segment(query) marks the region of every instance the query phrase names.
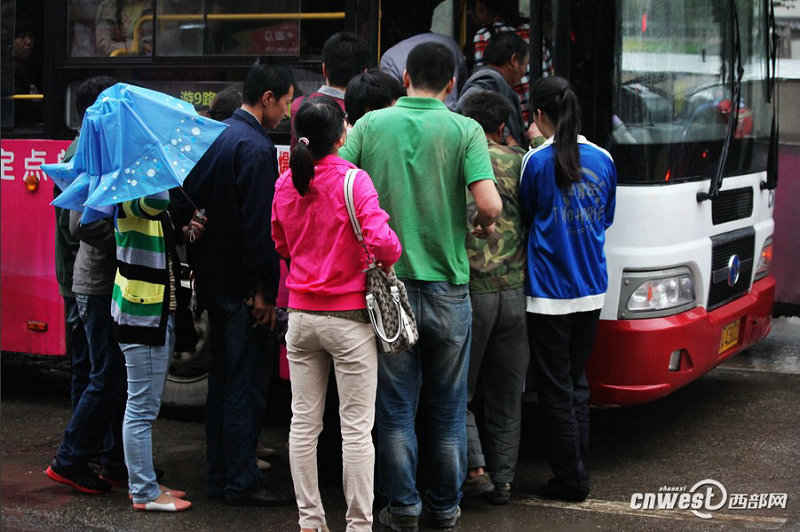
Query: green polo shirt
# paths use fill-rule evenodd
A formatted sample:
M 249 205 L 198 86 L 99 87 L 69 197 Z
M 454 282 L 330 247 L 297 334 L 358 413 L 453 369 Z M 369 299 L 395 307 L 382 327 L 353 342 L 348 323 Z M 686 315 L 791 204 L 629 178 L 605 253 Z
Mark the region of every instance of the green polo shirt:
M 368 113 L 355 124 L 338 155 L 363 169 L 372 177 L 383 209 L 390 215 L 390 225 L 398 235 L 403 247 L 403 253 L 395 268 L 398 277 L 426 281 L 447 281 L 454 284 L 467 284 L 470 278 L 469 264 L 465 246 L 467 231 L 464 221 L 467 215 L 464 187 L 476 181 L 494 178 L 484 132 L 476 121 L 450 111 L 441 101 L 433 98 L 401 97 L 395 106 Z

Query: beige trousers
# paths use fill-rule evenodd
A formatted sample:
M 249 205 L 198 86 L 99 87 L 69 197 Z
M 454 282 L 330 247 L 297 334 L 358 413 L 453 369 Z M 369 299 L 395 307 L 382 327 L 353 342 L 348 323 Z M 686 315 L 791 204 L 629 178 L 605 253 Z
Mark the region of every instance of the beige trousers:
M 343 483 L 344 494 L 347 505 L 347 532 L 372 531 L 373 484 L 375 453 L 371 435 L 374 422 L 378 363 L 375 336 L 371 325 L 340 318 L 294 312 L 289 315 L 288 331 L 286 335 L 292 394 L 292 417 L 289 440 L 290 464 L 299 514 L 300 528 L 317 528 L 327 524 L 318 486 L 317 459 L 317 443 L 321 430 L 330 365 L 332 360 L 338 389 L 342 437 Z

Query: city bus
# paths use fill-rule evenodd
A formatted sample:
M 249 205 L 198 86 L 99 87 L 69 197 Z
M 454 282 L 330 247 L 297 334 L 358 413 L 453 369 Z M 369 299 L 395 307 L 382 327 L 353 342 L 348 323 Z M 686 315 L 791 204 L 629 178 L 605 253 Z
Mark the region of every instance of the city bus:
M 571 80 L 583 108 L 583 135 L 611 152 L 618 169 L 617 212 L 607 236 L 609 286 L 589 370 L 593 404 L 629 405 L 657 399 L 692 381 L 769 334 L 777 282 L 771 273 L 779 150 L 774 30 L 771 0 L 522 0 L 517 7 L 530 28 L 531 79 L 543 75 L 542 60 L 547 55 L 555 73 Z M 73 101 L 77 85 L 91 75 L 104 74 L 180 97 L 199 107 L 207 106 L 218 89 L 240 80 L 255 56 L 270 56 L 293 69 L 301 93 L 313 92 L 321 83 L 320 52 L 326 36 L 344 29 L 366 36 L 374 59 L 431 14 L 434 30 L 451 36 L 469 50 L 475 26 L 462 0 L 416 0 L 400 3 L 376 0 L 254 2 L 243 0 L 193 2 L 178 0 L 138 0 L 143 8 L 130 41 L 119 50 L 99 50 L 98 40 L 83 41 L 76 6 L 91 5 L 96 16 L 106 2 L 71 2 L 67 0 L 3 1 L 3 53 L 8 55 L 17 30 L 5 27 L 26 8 L 34 17 L 34 56 L 41 74 L 19 93 L 3 91 L 2 289 L 3 351 L 64 355 L 63 312 L 53 273 L 53 217 L 49 182 L 36 165 L 55 161 L 80 126 Z M 207 330 L 200 318 L 201 340 L 195 353 L 175 353 L 164 401 L 179 404 L 203 404 L 208 363 Z M 289 144 L 286 123 L 271 133 L 277 145 Z M 286 167 L 288 151 L 281 149 L 281 164 Z

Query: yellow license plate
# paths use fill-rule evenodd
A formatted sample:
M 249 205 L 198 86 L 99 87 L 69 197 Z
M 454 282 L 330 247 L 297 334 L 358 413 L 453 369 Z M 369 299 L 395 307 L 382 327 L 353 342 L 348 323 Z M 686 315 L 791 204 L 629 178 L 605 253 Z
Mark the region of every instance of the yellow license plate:
M 738 344 L 739 340 L 740 328 L 741 320 L 737 320 L 724 326 L 721 333 L 719 353 L 722 353 Z

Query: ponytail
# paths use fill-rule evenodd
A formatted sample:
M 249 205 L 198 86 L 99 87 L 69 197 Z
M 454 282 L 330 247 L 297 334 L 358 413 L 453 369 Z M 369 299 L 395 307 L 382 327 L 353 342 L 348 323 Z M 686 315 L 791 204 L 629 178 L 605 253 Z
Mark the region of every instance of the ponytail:
M 306 99 L 295 114 L 294 121 L 295 131 L 299 137 L 298 141 L 292 150 L 289 163 L 293 185 L 300 195 L 304 196 L 309 189 L 314 176 L 316 162 L 320 159 L 333 153 L 335 143 L 342 135 L 344 127 L 344 113 L 339 105 L 331 98 L 324 95 Z
M 567 188 L 573 183 L 581 181 L 581 168 L 577 140 L 580 130 L 580 110 L 577 97 L 570 87 L 566 87 L 559 98 L 560 110 L 555 127 L 555 133 L 554 146 L 556 162 L 556 183 L 562 189 Z
M 314 158 L 308 144 L 298 141 L 291 152 L 289 165 L 291 172 L 292 181 L 295 188 L 300 195 L 304 196 L 308 189 L 314 176 Z
M 553 123 L 555 128 L 554 141 L 553 145 L 555 164 L 555 179 L 559 188 L 565 189 L 582 180 L 580 160 L 577 140 L 581 127 L 581 113 L 577 96 L 566 79 L 556 76 L 539 79 L 531 89 L 531 108 L 542 110 Z

